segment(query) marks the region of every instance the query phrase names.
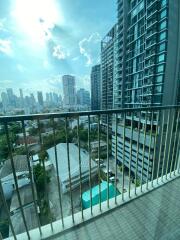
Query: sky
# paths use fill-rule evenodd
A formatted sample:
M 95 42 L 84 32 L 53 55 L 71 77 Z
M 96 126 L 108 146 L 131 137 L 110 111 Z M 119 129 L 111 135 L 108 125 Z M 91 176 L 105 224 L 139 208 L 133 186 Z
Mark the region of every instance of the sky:
M 20 87 L 27 93 L 34 92 L 40 90 L 44 92 L 54 91 L 62 94 L 62 85 L 61 76 L 65 74 L 73 74 L 76 78 L 76 88 L 84 88 L 90 91 L 90 72 L 92 66 L 100 62 L 100 41 L 116 22 L 116 0 L 23 0 L 0 0 L 0 92 L 7 88 L 12 87 L 16 94 Z

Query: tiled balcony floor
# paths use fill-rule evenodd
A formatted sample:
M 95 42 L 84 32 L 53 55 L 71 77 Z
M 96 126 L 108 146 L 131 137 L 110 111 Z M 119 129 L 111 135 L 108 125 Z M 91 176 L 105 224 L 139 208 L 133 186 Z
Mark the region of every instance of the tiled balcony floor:
M 59 236 L 53 239 L 64 240 L 102 240 L 106 239 L 119 240 L 140 240 L 142 239 L 149 240 L 153 239 L 158 240 L 176 240 L 180 239 L 180 178 L 176 178 L 176 179 L 166 184 L 161 187 L 142 196 L 132 201 L 101 216 L 73 228 L 68 231 L 63 233 Z

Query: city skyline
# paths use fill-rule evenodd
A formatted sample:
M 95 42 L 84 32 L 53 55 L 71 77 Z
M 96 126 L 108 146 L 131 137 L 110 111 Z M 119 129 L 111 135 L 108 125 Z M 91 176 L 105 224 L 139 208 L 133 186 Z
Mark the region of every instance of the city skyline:
M 102 38 L 109 28 L 115 23 L 116 19 L 115 9 L 116 11 L 115 1 L 106 0 L 106 7 L 102 8 L 104 1 L 95 2 L 94 0 L 87 4 L 83 1 L 79 0 L 72 4 L 66 1 L 57 2 L 56 0 L 43 2 L 30 1 L 26 6 L 21 0 L 17 0 L 12 3 L 9 1 L 1 1 L 0 6 L 0 62 L 1 66 L 0 73 L 0 91 L 11 86 L 16 93 L 20 87 L 29 93 L 37 89 L 41 89 L 44 93 L 48 88 L 51 91 L 57 91 L 62 94 L 62 89 L 61 76 L 67 74 L 75 75 L 77 80 L 77 87 L 82 87 L 90 90 L 90 73 L 91 67 L 99 62 L 100 58 L 100 43 Z M 33 12 L 35 5 L 39 10 Z M 83 12 L 79 7 L 83 5 Z M 67 21 L 70 17 L 71 21 Z M 96 11 L 93 7 L 96 6 Z

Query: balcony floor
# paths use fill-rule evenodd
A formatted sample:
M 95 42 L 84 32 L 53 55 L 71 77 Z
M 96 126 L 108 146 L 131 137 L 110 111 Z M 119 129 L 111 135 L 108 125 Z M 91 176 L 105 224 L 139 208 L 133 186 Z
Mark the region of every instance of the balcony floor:
M 78 226 L 72 228 L 68 231 L 63 233 L 54 239 L 63 240 L 69 240 L 67 239 L 76 240 L 102 240 L 107 239 L 120 240 L 139 240 L 143 239 L 148 240 L 152 239 L 159 240 L 175 240 L 180 239 L 180 178 L 176 178 L 176 179 L 132 201 L 107 213 L 82 224 Z

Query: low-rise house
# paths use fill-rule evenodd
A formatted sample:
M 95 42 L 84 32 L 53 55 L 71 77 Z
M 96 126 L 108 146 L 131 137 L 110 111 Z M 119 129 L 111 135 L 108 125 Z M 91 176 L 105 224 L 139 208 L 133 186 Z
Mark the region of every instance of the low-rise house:
M 7 160 L 6 160 L 3 166 L 0 171 L 0 176 L 4 193 L 6 199 L 10 199 L 12 197 L 13 191 L 15 188 L 15 183 L 12 169 L 11 160 L 9 159 Z M 30 183 L 28 166 L 27 159 L 26 155 L 17 155 L 13 157 L 14 166 L 18 183 L 18 187 L 20 188 Z

